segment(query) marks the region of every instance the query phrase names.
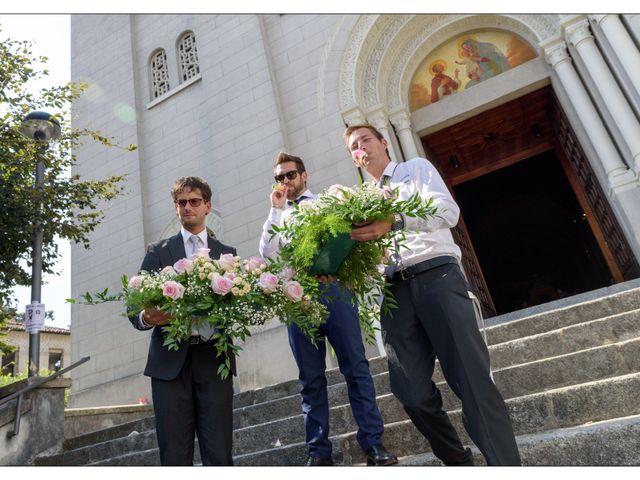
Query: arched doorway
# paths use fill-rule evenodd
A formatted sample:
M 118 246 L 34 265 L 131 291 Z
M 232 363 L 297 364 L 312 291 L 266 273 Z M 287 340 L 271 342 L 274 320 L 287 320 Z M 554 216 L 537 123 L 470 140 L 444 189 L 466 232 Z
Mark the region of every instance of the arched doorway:
M 485 316 L 501 314 L 638 277 L 640 270 L 600 187 L 549 86 L 422 138 L 425 151 L 441 173 L 461 207 L 462 217 L 453 234 L 463 250 L 463 263 L 473 289 L 481 300 Z

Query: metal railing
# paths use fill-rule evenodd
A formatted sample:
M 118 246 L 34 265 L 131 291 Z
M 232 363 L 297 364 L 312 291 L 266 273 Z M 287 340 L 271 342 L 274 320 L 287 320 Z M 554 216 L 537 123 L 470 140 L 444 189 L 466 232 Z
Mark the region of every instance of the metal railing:
M 16 398 L 18 399 L 16 406 L 16 412 L 13 430 L 7 433 L 7 437 L 11 438 L 19 433 L 21 414 L 22 401 L 25 394 L 34 389 L 39 387 L 44 384 L 73 369 L 89 360 L 90 356 L 86 356 L 69 366 L 62 369 L 49 376 L 43 377 L 30 377 L 31 379 L 36 378 L 31 383 L 17 391 L 1 399 L 0 400 L 0 407 Z

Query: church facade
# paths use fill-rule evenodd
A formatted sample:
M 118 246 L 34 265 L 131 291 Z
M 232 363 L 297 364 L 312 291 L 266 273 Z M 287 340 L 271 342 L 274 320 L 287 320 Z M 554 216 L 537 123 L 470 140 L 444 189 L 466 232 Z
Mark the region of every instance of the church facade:
M 222 242 L 235 246 L 242 257 L 256 254 L 262 225 L 268 213 L 273 161 L 281 150 L 304 158 L 312 191 L 318 192 L 332 184 L 356 185 L 362 175 L 352 164 L 341 136 L 345 126 L 369 122 L 381 131 L 389 142 L 391 159 L 401 162 L 420 155 L 434 162 L 461 207 L 461 219 L 453 234 L 463 251 L 463 267 L 486 319 L 640 277 L 640 15 L 477 15 L 72 15 L 72 80 L 89 84 L 87 92 L 74 107 L 74 127 L 99 129 L 122 145 L 137 144 L 135 152 L 87 144 L 77 149 L 78 165 L 73 171 L 88 179 L 127 173 L 126 194 L 105 206 L 105 219 L 91 237 L 91 250 L 72 246 L 72 296 L 77 297 L 87 291 L 118 290 L 120 275 L 136 273 L 147 245 L 179 230 L 169 191 L 174 180 L 183 175 L 202 175 L 213 188 L 213 210 L 207 224 Z M 133 403 L 149 394 L 150 380 L 142 376 L 150 333 L 134 330 L 116 303 L 72 307 L 72 362 L 89 354 L 91 360 L 74 371 L 71 403 L 76 407 Z M 235 386 L 240 392 L 297 377 L 284 326 L 275 321 L 256 330 L 242 347 Z M 369 356 L 381 355 L 380 346 L 367 346 Z

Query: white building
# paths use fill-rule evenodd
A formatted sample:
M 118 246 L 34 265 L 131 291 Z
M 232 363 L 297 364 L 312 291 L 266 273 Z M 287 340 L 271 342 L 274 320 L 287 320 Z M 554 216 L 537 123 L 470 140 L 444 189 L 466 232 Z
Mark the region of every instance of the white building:
M 464 268 L 489 317 L 640 276 L 640 16 L 634 15 L 140 15 L 72 16 L 72 80 L 88 82 L 90 89 L 75 107 L 75 126 L 102 130 L 122 145 L 137 144 L 135 153 L 90 144 L 77 150 L 79 164 L 74 172 L 91 179 L 127 172 L 127 194 L 108 205 L 104 222 L 91 237 L 92 250 L 72 247 L 72 293 L 75 298 L 86 291 L 118 290 L 120 276 L 137 272 L 147 244 L 173 234 L 178 228 L 169 192 L 174 179 L 183 175 L 201 175 L 212 185 L 214 210 L 209 225 L 223 242 L 235 246 L 242 257 L 256 254 L 262 224 L 268 212 L 273 160 L 281 149 L 305 159 L 312 189 L 317 192 L 333 183 L 356 184 L 359 177 L 345 150 L 341 134 L 346 126 L 369 121 L 390 141 L 392 158 L 401 161 L 417 156 L 428 156 L 438 167 L 461 205 L 463 221 L 454 233 L 464 252 Z M 73 371 L 72 405 L 76 407 L 131 403 L 148 394 L 150 381 L 141 374 L 146 360 L 149 332 L 135 332 L 116 303 L 95 307 L 72 306 L 72 361 L 90 355 L 92 360 Z M 243 347 L 236 387 L 242 391 L 297 377 L 283 326 L 274 323 L 256 332 Z

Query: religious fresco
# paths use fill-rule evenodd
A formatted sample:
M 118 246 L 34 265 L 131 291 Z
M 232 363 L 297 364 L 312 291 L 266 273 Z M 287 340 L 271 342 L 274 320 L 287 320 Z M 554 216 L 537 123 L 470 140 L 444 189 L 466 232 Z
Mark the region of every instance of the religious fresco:
M 449 41 L 429 54 L 419 66 L 412 80 L 409 95 L 410 111 L 414 111 L 449 96 L 472 87 L 477 84 L 536 57 L 537 55 L 530 45 L 514 34 L 500 31 L 481 31 L 462 35 Z

